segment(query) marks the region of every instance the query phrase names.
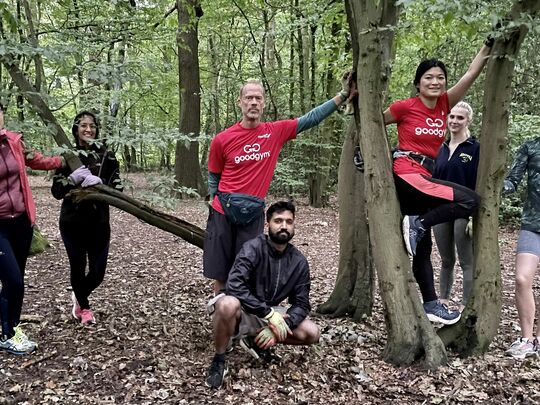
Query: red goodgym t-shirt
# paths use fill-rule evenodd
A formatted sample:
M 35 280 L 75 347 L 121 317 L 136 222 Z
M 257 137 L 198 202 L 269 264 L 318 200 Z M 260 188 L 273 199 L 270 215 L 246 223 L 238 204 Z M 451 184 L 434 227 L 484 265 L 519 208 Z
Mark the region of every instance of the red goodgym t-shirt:
M 428 108 L 421 100 L 418 96 L 403 100 L 397 101 L 390 105 L 390 111 L 393 117 L 397 120 L 398 142 L 398 149 L 405 151 L 412 151 L 432 158 L 436 158 L 440 145 L 445 141 L 446 119 L 450 110 L 449 105 L 448 96 L 446 92 L 438 98 L 436 106 L 432 109 Z M 396 174 L 405 174 L 418 173 L 432 175 L 417 162 L 405 157 L 395 159 L 393 165 L 393 169 Z
M 242 193 L 264 199 L 268 191 L 281 149 L 286 142 L 296 138 L 297 119 L 271 122 L 264 122 L 252 129 L 245 129 L 238 123 L 217 134 L 211 142 L 208 161 L 208 168 L 209 172 L 221 174 L 219 185 L 219 192 Z M 220 203 L 216 195 L 211 206 L 219 212 L 224 213 Z

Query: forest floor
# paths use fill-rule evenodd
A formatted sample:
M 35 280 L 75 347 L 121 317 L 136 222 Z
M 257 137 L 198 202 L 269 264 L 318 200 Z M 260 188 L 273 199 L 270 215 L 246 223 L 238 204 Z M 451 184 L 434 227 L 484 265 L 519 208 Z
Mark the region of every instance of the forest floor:
M 310 347 L 278 347 L 281 363 L 265 366 L 252 359 L 238 347 L 228 356 L 229 373 L 221 390 L 210 390 L 203 382 L 213 354 L 210 318 L 205 313 L 205 305 L 211 294 L 211 283 L 201 275 L 202 251 L 178 238 L 141 222 L 128 214 L 112 209 L 112 235 L 110 256 L 105 281 L 90 299 L 98 322 L 93 326 L 81 326 L 72 319 L 68 263 L 57 225 L 60 203 L 50 195 L 50 183 L 42 177 L 31 177 L 38 210 L 38 224 L 53 246 L 45 252 L 29 259 L 26 277 L 26 293 L 23 314 L 28 335 L 39 343 L 39 351 L 21 358 L 0 352 L 0 404 L 277 404 L 380 404 L 393 402 L 407 404 L 540 403 L 540 360 L 517 361 L 504 356 L 504 351 L 518 335 L 517 316 L 513 302 L 513 262 L 517 231 L 501 230 L 500 236 L 503 276 L 503 311 L 499 332 L 487 353 L 479 357 L 461 359 L 449 352 L 449 364 L 434 371 L 427 371 L 418 366 L 395 367 L 381 360 L 386 334 L 381 304 L 378 296 L 372 317 L 362 324 L 345 319 L 314 318 L 323 331 L 320 344 Z M 333 289 L 338 263 L 338 217 L 336 205 L 316 210 L 299 201 L 296 235 L 292 242 L 309 258 L 312 274 L 312 307 L 316 307 L 327 299 Z M 172 213 L 201 227 L 205 226 L 207 209 L 202 201 L 185 201 Z M 461 275 L 457 269 L 455 299 L 461 296 Z M 143 179 L 134 176 L 134 184 L 143 187 Z M 538 296 L 538 279 L 534 289 Z

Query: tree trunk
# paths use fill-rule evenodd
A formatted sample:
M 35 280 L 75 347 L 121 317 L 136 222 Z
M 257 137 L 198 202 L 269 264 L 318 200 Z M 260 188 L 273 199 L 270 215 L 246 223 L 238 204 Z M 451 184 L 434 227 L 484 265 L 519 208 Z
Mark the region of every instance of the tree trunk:
M 359 95 L 358 105 L 360 128 L 360 144 L 365 162 L 365 185 L 369 223 L 369 233 L 374 261 L 378 276 L 380 292 L 384 305 L 388 336 L 384 354 L 385 360 L 398 365 L 409 364 L 423 356 L 425 364 L 428 368 L 434 368 L 447 362 L 446 352 L 443 344 L 434 331 L 426 316 L 420 301 L 408 258 L 404 249 L 400 228 L 400 210 L 393 180 L 389 150 L 382 113 L 382 95 L 386 94 L 391 46 L 394 32 L 386 27 L 396 26 L 397 18 L 397 10 L 393 0 L 382 0 L 378 2 L 368 2 L 347 1 L 346 6 L 354 47 L 357 51 L 352 55 L 356 69 Z
M 360 321 L 367 316 L 371 316 L 373 303 L 374 271 L 369 249 L 369 239 L 367 219 L 365 215 L 364 184 L 364 177 L 355 167 L 352 162 L 353 151 L 357 143 L 356 128 L 355 122 L 351 122 L 345 138 L 340 161 L 338 179 L 339 219 L 340 238 L 339 243 L 340 249 L 338 273 L 334 289 L 328 300 L 317 308 L 317 312 L 334 317 L 349 316 L 356 321 Z
M 35 82 L 34 86 L 38 92 L 39 91 L 46 90 L 47 88 L 45 81 L 45 75 L 44 71 L 42 58 L 40 53 L 36 52 L 33 58 L 35 67 Z M 28 25 L 28 40 L 32 47 L 37 48 L 39 47 L 39 43 L 32 15 L 32 12 L 28 0 L 24 0 L 23 3 L 26 17 Z
M 200 133 L 200 85 L 198 51 L 198 20 L 203 14 L 198 0 L 177 1 L 178 25 L 177 43 L 178 47 L 179 84 L 179 108 L 180 112 L 179 123 L 179 132 L 187 138 L 176 143 L 175 166 L 175 177 L 179 185 L 195 189 L 202 195 L 204 189 L 199 159 L 199 146 L 198 137 Z
M 454 348 L 463 355 L 479 354 L 486 351 L 497 332 L 500 320 L 502 300 L 502 290 L 498 241 L 500 192 L 505 171 L 509 110 L 512 97 L 512 82 L 515 61 L 522 42 L 528 30 L 525 24 L 518 27 L 516 23 L 516 27 L 496 41 L 489 60 L 484 89 L 480 155 L 489 158 L 481 158 L 476 190 L 482 197 L 480 209 L 475 219 L 474 234 L 475 258 L 473 290 L 470 299 L 459 323 L 447 328 L 443 328 L 439 333 L 446 345 Z M 523 14 L 535 15 L 540 8 L 540 1 L 516 1 L 507 20 L 517 19 Z

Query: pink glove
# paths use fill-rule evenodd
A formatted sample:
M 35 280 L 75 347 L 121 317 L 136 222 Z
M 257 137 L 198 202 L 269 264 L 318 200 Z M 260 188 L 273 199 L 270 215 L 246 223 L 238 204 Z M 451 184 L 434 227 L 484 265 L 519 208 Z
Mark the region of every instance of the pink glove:
M 91 175 L 91 173 L 89 169 L 85 166 L 81 166 L 75 170 L 69 175 L 68 179 L 71 184 L 75 185 L 79 185 L 87 176 Z
M 100 177 L 90 174 L 84 180 L 82 184 L 82 187 L 88 187 L 93 186 L 98 184 L 102 184 L 102 181 Z

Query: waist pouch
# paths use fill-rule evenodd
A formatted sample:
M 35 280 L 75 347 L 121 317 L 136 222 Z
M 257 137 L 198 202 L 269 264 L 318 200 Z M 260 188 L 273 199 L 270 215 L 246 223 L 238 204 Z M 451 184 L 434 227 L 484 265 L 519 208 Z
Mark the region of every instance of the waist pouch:
M 435 165 L 435 160 L 427 156 L 417 153 L 409 151 L 393 150 L 393 158 L 395 159 L 399 157 L 408 157 L 414 160 L 424 167 L 427 170 L 431 173 L 433 173 Z
M 257 197 L 239 193 L 228 193 L 218 192 L 217 195 L 226 216 L 229 221 L 233 224 L 243 226 L 247 225 L 263 214 L 264 211 L 265 201 Z

